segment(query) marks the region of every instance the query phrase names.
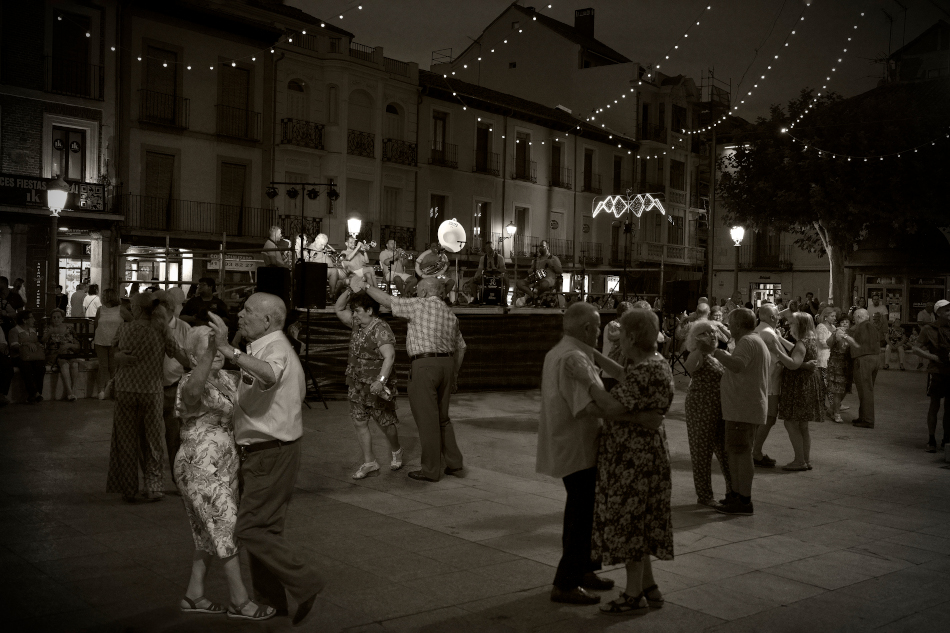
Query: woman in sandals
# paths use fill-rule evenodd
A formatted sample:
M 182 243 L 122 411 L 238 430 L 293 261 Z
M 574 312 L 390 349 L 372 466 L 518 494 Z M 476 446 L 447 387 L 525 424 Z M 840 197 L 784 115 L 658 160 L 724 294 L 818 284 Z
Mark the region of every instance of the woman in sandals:
M 351 417 L 362 453 L 363 463 L 352 477 L 358 479 L 379 474 L 380 468 L 373 451 L 369 421 L 373 420 L 386 435 L 392 455 L 391 470 L 398 470 L 402 465 L 402 449 L 399 443 L 395 400 L 396 388 L 394 372 L 395 348 L 395 338 L 390 326 L 379 318 L 379 304 L 366 293 L 352 294 L 350 288 L 345 288 L 340 294 L 334 306 L 335 312 L 340 321 L 352 328 L 346 377 Z
M 794 460 L 782 468 L 787 471 L 800 471 L 811 470 L 810 459 L 811 441 L 809 427 L 811 421 L 823 421 L 824 388 L 819 373 L 811 368 L 803 365 L 818 359 L 818 345 L 812 316 L 804 312 L 796 312 L 789 317 L 791 334 L 796 341 L 790 356 L 778 345 L 778 357 L 785 369 L 782 375 L 782 390 L 779 404 L 778 417 L 783 420 L 795 454 Z
M 65 323 L 65 312 L 57 307 L 50 314 L 50 324 L 43 333 L 42 342 L 46 351 L 46 364 L 52 367 L 58 367 L 65 392 L 65 399 L 71 402 L 77 399 L 73 392 L 73 374 L 74 364 L 80 345 L 71 327 Z
M 180 604 L 182 612 L 217 614 L 226 613 L 231 619 L 264 620 L 274 617 L 276 611 L 271 607 L 260 606 L 252 602 L 242 579 L 235 534 L 238 500 L 238 472 L 240 464 L 235 442 L 232 421 L 233 405 L 240 377 L 239 372 L 223 371 L 224 356 L 218 351 L 213 331 L 206 325 L 189 330 L 185 342 L 186 352 L 194 369 L 180 379 L 176 403 L 176 413 L 181 419 L 181 445 L 174 463 L 175 478 L 189 518 L 196 548 L 188 588 Z M 205 580 L 210 563 L 216 557 L 222 560 L 230 596 L 230 606 L 227 610 L 205 597 Z
M 621 316 L 619 343 L 628 362 L 625 375 L 601 356 L 596 356 L 608 372 L 621 381 L 609 394 L 593 382 L 588 390 L 596 403 L 606 414 L 598 451 L 592 546 L 592 559 L 607 565 L 626 564 L 627 589 L 616 599 L 601 607 L 601 611 L 608 614 L 627 614 L 642 613 L 650 607 L 661 607 L 664 601 L 653 577 L 651 555 L 661 560 L 671 560 L 673 556 L 673 534 L 671 512 L 671 470 L 668 445 L 662 419 L 672 403 L 674 391 L 673 379 L 668 361 L 656 352 L 659 325 L 655 312 L 634 308 Z M 620 420 L 617 416 L 654 410 L 660 415 L 652 422 L 631 422 Z M 584 377 L 571 371 L 572 377 L 580 381 Z

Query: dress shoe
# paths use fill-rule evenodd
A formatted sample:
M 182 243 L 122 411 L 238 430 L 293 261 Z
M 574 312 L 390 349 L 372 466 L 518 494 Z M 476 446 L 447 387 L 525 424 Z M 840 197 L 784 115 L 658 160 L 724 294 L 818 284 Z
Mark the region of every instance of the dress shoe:
M 420 481 L 433 482 L 438 482 L 438 480 L 430 478 L 425 476 L 421 470 L 417 471 L 413 471 L 408 473 L 408 477 L 412 479 Z
M 584 589 L 579 587 L 569 590 L 565 590 L 555 587 L 551 590 L 551 601 L 554 602 L 578 605 L 594 605 L 600 602 L 600 596 L 593 595 L 589 593 Z
M 852 423 L 854 427 L 863 428 L 867 428 L 874 429 L 874 424 L 866 421 L 860 420 L 856 420 Z
M 457 476 L 461 476 L 464 467 L 454 468 L 450 468 L 446 467 L 443 472 L 447 475 Z
M 318 591 L 299 605 L 292 619 L 292 626 L 296 627 L 302 625 L 307 617 L 310 613 L 313 607 L 319 591 Z
M 612 589 L 615 583 L 612 579 L 607 578 L 603 578 L 592 572 L 587 572 L 583 577 L 580 584 L 581 588 L 598 591 L 606 591 Z

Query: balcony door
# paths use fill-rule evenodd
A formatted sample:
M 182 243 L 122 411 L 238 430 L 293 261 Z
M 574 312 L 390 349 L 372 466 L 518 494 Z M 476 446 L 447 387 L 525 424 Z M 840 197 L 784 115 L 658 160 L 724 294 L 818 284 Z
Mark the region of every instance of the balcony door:
M 524 180 L 528 179 L 530 175 L 530 134 L 520 132 L 516 134 L 515 157 L 516 178 Z
M 85 182 L 86 130 L 53 126 L 52 131 L 51 175 L 55 176 L 60 175 L 63 179 Z
M 594 151 L 590 149 L 585 149 L 584 154 L 584 174 L 583 187 L 584 191 L 591 191 L 593 184 Z
M 475 171 L 483 173 L 488 172 L 490 165 L 491 139 L 491 129 L 489 125 L 484 123 L 478 123 L 476 130 L 476 140 Z
M 221 107 L 219 113 L 219 117 L 223 130 L 227 135 L 242 138 L 249 138 L 250 70 L 245 68 L 223 65 L 221 69 Z
M 91 20 L 89 16 L 58 11 L 55 12 L 62 18 L 53 22 L 51 59 L 49 68 L 51 89 L 54 93 L 83 97 L 95 96 L 92 91 L 93 71 L 90 67 L 90 38 L 86 35 L 91 30 Z
M 298 80 L 292 80 L 288 82 L 287 91 L 287 117 L 295 120 L 304 121 L 309 121 L 309 105 L 307 92 L 303 82 Z
M 491 223 L 490 202 L 476 201 L 473 222 L 473 236 L 470 241 L 473 252 L 479 252 L 482 248 L 484 240 L 491 240 Z
M 396 105 L 392 104 L 387 104 L 385 111 L 385 138 L 396 140 L 403 140 L 402 117 Z
M 219 210 L 218 227 L 230 234 L 243 235 L 244 221 L 244 211 L 247 180 L 247 166 L 243 164 L 222 162 L 220 166 L 220 190 L 219 197 L 220 205 Z
M 138 213 L 142 215 L 137 224 L 143 228 L 172 230 L 172 202 L 174 181 L 175 155 L 156 152 L 146 152 L 145 159 L 145 172 L 143 192 L 140 205 L 132 205 L 132 214 Z
M 175 123 L 176 115 L 178 84 L 178 56 L 176 52 L 153 46 L 146 46 L 147 57 L 146 64 L 144 102 L 142 111 L 146 120 L 170 125 Z

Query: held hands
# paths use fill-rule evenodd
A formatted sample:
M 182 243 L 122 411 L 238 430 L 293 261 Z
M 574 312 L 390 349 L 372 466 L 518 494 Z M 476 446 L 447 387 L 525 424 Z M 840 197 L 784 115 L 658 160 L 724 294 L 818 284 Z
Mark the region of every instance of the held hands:
M 801 368 L 813 373 L 818 369 L 818 360 L 812 360 L 802 363 Z
M 209 338 L 209 343 L 213 341 L 216 348 L 221 349 L 228 347 L 228 329 L 222 318 L 216 314 L 209 312 L 209 326 L 212 332 Z
M 356 276 L 352 276 L 349 281 L 349 285 L 351 290 L 354 294 L 359 292 L 366 288 L 366 284 L 363 278 Z
M 370 390 L 371 394 L 378 396 L 382 395 L 383 389 L 383 383 L 376 379 L 371 385 Z
M 639 421 L 642 426 L 651 430 L 658 430 L 662 424 L 665 418 L 665 416 L 657 410 L 650 411 L 645 411 L 640 414 L 640 419 Z

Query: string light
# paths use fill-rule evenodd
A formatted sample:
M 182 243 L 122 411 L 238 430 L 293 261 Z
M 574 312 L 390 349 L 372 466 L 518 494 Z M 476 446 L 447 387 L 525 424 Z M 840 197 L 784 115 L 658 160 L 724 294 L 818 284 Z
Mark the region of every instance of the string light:
M 904 154 L 917 153 L 920 148 L 931 146 L 935 146 L 938 140 L 950 139 L 950 132 L 945 132 L 921 144 L 898 151 L 885 154 L 862 156 L 832 152 L 826 149 L 822 149 L 812 146 L 811 149 L 817 151 L 819 156 L 826 154 L 833 159 L 838 158 L 846 158 L 849 162 L 852 158 L 862 160 L 866 162 L 870 159 L 878 159 L 882 161 L 886 158 L 890 158 L 894 157 L 899 158 Z M 803 143 L 803 147 L 802 151 L 807 151 L 810 147 L 804 140 L 794 136 L 791 132 L 790 128 L 782 128 L 781 133 L 788 135 L 793 141 Z

